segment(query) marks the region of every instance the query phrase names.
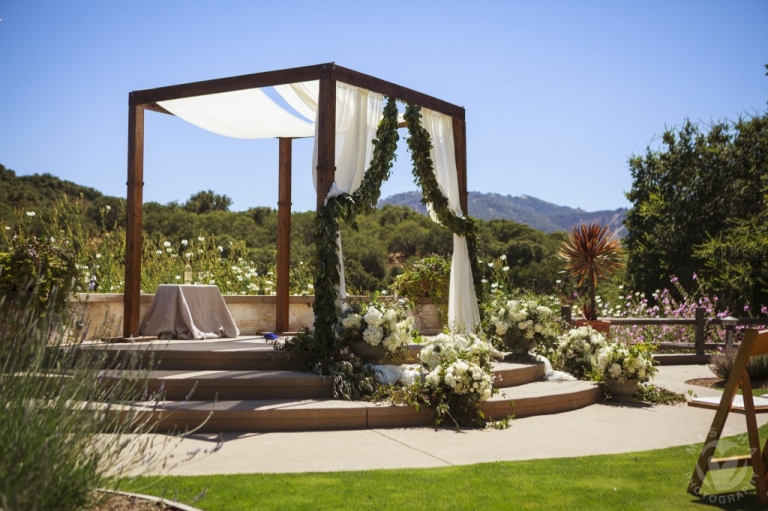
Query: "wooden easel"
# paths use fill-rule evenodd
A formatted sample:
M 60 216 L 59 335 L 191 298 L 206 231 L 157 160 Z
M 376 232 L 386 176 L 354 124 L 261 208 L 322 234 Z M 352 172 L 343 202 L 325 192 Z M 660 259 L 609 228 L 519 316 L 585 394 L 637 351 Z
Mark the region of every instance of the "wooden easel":
M 753 480 L 756 486 L 757 496 L 761 503 L 768 504 L 768 495 L 766 487 L 766 466 L 768 466 L 768 443 L 761 449 L 756 417 L 756 413 L 768 413 L 768 407 L 762 405 L 756 410 L 750 379 L 746 369 L 750 357 L 768 354 L 768 330 L 759 331 L 751 329 L 746 332 L 719 404 L 706 399 L 695 399 L 690 401 L 688 405 L 713 409 L 717 410 L 688 487 L 688 493 L 699 495 L 707 471 L 751 466 L 753 470 Z M 747 424 L 750 454 L 721 458 L 713 457 L 727 418 L 731 411 L 744 414 Z M 742 389 L 743 404 L 734 401 L 738 388 Z

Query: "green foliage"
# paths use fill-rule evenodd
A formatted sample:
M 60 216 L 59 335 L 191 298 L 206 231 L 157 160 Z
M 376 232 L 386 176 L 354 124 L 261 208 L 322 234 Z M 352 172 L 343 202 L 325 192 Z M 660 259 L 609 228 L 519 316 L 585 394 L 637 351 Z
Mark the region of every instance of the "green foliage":
M 425 206 L 429 204 L 440 223 L 445 226 L 454 234 L 466 239 L 477 300 L 482 301 L 484 291 L 480 283 L 482 279 L 482 273 L 478 261 L 478 243 L 476 222 L 472 217 L 455 214 L 449 207 L 448 200 L 443 194 L 438 185 L 430 153 L 432 146 L 429 134 L 421 124 L 420 107 L 408 104 L 404 117 L 409 131 L 408 146 L 411 152 L 415 181 L 422 191 L 422 202 Z
M 638 394 L 634 397 L 634 401 L 654 404 L 671 405 L 685 404 L 687 400 L 685 395 L 648 383 L 646 384 L 638 385 Z
M 216 194 L 211 190 L 197 192 L 191 196 L 184 205 L 184 209 L 197 214 L 201 214 L 216 211 L 228 211 L 232 203 L 232 199 L 225 195 Z
M 51 296 L 44 314 L 39 314 L 39 304 L 23 293 L 19 295 L 6 295 L 1 299 L 18 305 L 4 313 L 0 326 L 0 460 L 0 508 L 7 510 L 70 510 L 86 508 L 92 503 L 91 489 L 116 487 L 126 473 L 150 467 L 149 462 L 158 452 L 152 452 L 152 441 L 148 436 L 137 437 L 132 434 L 148 433 L 152 425 L 139 415 L 114 413 L 115 408 L 129 401 L 147 401 L 150 409 L 158 396 L 145 396 L 147 371 L 140 368 L 137 357 L 124 357 L 119 367 L 132 375 L 131 385 L 104 385 L 102 370 L 106 362 L 107 350 L 96 350 L 80 353 L 64 341 L 72 336 L 66 327 L 75 323 L 68 313 L 58 310 L 56 296 Z
M 336 239 L 339 232 L 339 219 L 344 219 L 356 228 L 356 218 L 359 213 L 372 212 L 378 199 L 382 182 L 389 178 L 399 135 L 397 133 L 398 125 L 396 99 L 388 98 L 380 124 L 377 131 L 372 159 L 360 186 L 352 195 L 344 193 L 334 197 L 329 197 L 325 206 L 317 215 L 314 234 L 315 250 L 314 266 L 315 274 L 315 299 L 313 303 L 313 309 L 315 316 L 315 339 L 317 343 L 332 346 L 336 344 L 335 337 L 340 310 L 337 294 L 337 290 L 340 280 Z
M 568 275 L 579 279 L 577 286 L 586 285 L 589 295 L 589 302 L 582 307 L 583 317 L 591 321 L 597 320 L 596 289 L 598 281 L 610 276 L 622 266 L 620 240 L 613 238 L 606 225 L 593 223 L 588 225 L 575 226 L 564 241 L 558 254 L 566 261 L 566 271 Z
M 443 324 L 447 316 L 447 304 L 449 292 L 451 266 L 451 262 L 447 257 L 435 255 L 421 259 L 413 260 L 406 265 L 402 274 L 397 277 L 389 288 L 394 294 L 414 300 L 421 298 L 428 298 L 439 307 L 440 320 Z
M 68 300 L 76 274 L 75 257 L 66 239 L 40 238 L 31 233 L 27 222 L 24 217 L 18 216 L 16 224 L 17 232 L 8 238 L 8 231 L 3 231 L 4 243 L 8 250 L 4 253 L 0 252 L 0 297 L 7 297 L 7 301 L 0 303 L 0 311 L 4 314 L 9 313 L 9 308 L 18 306 L 17 302 L 29 305 L 39 316 L 51 311 L 57 314 L 63 312 L 68 307 Z M 9 297 L 15 297 L 12 302 Z
M 718 377 L 726 382 L 730 376 L 738 351 L 736 348 L 726 348 L 713 355 L 710 359 L 709 369 Z M 762 356 L 760 357 L 753 357 L 749 359 L 746 369 L 751 381 L 768 381 L 768 356 Z
M 529 290 L 513 289 L 509 291 L 499 288 L 492 288 L 480 306 L 484 313 L 483 330 L 497 349 L 512 352 L 516 358 L 527 361 L 531 351 L 551 359 L 556 345 L 556 336 L 563 330 L 564 325 L 559 313 L 557 300 L 553 296 L 539 295 Z
M 765 248 L 760 254 L 759 243 L 765 239 L 760 233 L 753 233 L 745 240 L 741 239 L 749 222 L 761 223 L 766 207 L 766 179 L 765 170 L 768 166 L 768 115 L 764 114 L 731 122 L 719 122 L 704 130 L 688 120 L 678 130 L 667 130 L 661 137 L 662 148 L 654 150 L 649 147 L 644 156 L 633 156 L 629 161 L 634 184 L 627 197 L 633 205 L 626 218 L 628 234 L 624 241 L 628 254 L 628 279 L 633 288 L 648 294 L 663 287 L 675 274 L 680 277 L 683 288 L 690 291 L 693 285 L 692 274 L 704 274 L 711 287 L 710 293 L 729 297 L 719 302 L 735 311 L 741 304 L 729 276 L 736 277 L 752 303 L 768 303 L 768 292 L 759 279 L 764 279 Z M 750 275 L 758 278 L 752 283 L 747 281 Z M 757 262 L 762 266 L 756 270 L 751 266 Z M 727 260 L 718 258 L 728 254 Z M 726 247 L 734 241 L 736 246 Z

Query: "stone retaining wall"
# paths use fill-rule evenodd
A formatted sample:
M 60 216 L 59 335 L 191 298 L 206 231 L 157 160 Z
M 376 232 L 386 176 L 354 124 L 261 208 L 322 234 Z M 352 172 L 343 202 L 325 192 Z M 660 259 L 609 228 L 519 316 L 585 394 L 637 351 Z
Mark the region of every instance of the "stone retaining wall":
M 71 300 L 72 306 L 88 329 L 84 340 L 89 340 L 122 336 L 123 308 L 123 294 L 105 293 L 81 293 L 73 296 Z M 241 333 L 246 335 L 275 330 L 276 296 L 255 296 L 225 295 L 224 299 Z M 312 328 L 314 317 L 312 306 L 315 296 L 291 296 L 289 304 L 289 330 L 298 332 L 305 326 Z M 433 335 L 441 331 L 442 325 L 439 319 L 438 307 L 427 299 L 417 300 L 414 308 L 415 326 L 422 334 Z M 140 296 L 140 318 L 144 317 L 148 310 L 154 297 L 151 293 Z

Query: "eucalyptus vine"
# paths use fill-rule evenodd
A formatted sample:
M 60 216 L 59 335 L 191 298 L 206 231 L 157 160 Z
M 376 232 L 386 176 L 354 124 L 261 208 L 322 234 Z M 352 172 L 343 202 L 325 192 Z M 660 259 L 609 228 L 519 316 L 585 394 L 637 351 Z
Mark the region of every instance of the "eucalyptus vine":
M 404 116 L 409 132 L 409 137 L 407 141 L 413 164 L 413 172 L 416 184 L 422 189 L 422 197 L 421 202 L 425 205 L 430 205 L 441 224 L 449 228 L 453 234 L 466 237 L 476 297 L 480 301 L 484 293 L 481 283 L 482 274 L 478 261 L 476 223 L 474 219 L 468 216 L 458 216 L 450 209 L 448 200 L 440 190 L 434 172 L 434 164 L 431 157 L 432 146 L 430 136 L 421 123 L 420 107 L 409 104 L 406 109 Z
M 378 128 L 376 137 L 373 141 L 374 149 L 370 167 L 366 172 L 360 187 L 351 194 L 344 193 L 328 198 L 326 205 L 316 218 L 314 237 L 316 249 L 314 265 L 315 269 L 315 300 L 313 306 L 315 317 L 315 336 L 319 350 L 331 349 L 335 344 L 337 324 L 340 312 L 337 308 L 337 290 L 340 280 L 336 239 L 339 229 L 339 219 L 344 219 L 356 227 L 355 219 L 358 213 L 369 213 L 374 209 L 379 198 L 381 185 L 390 176 L 398 140 L 398 114 L 396 100 L 388 97 L 383 116 Z

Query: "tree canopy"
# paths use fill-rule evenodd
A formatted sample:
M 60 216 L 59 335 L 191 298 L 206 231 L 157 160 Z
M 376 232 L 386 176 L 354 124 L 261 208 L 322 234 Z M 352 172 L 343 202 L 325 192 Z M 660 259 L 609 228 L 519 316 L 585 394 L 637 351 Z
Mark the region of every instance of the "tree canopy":
M 685 291 L 694 292 L 697 278 L 701 281 L 705 290 L 719 297 L 722 305 L 738 311 L 746 304 L 768 303 L 768 291 L 765 283 L 768 270 L 768 237 L 764 226 L 767 213 L 766 198 L 768 191 L 768 114 L 739 118 L 736 122 L 723 121 L 704 128 L 688 120 L 678 129 L 667 129 L 661 137 L 661 148 L 647 148 L 645 155 L 631 157 L 629 163 L 634 185 L 626 197 L 634 204 L 625 221 L 628 233 L 624 241 L 628 256 L 627 276 L 634 288 L 649 293 L 667 286 L 672 277 L 678 277 Z

